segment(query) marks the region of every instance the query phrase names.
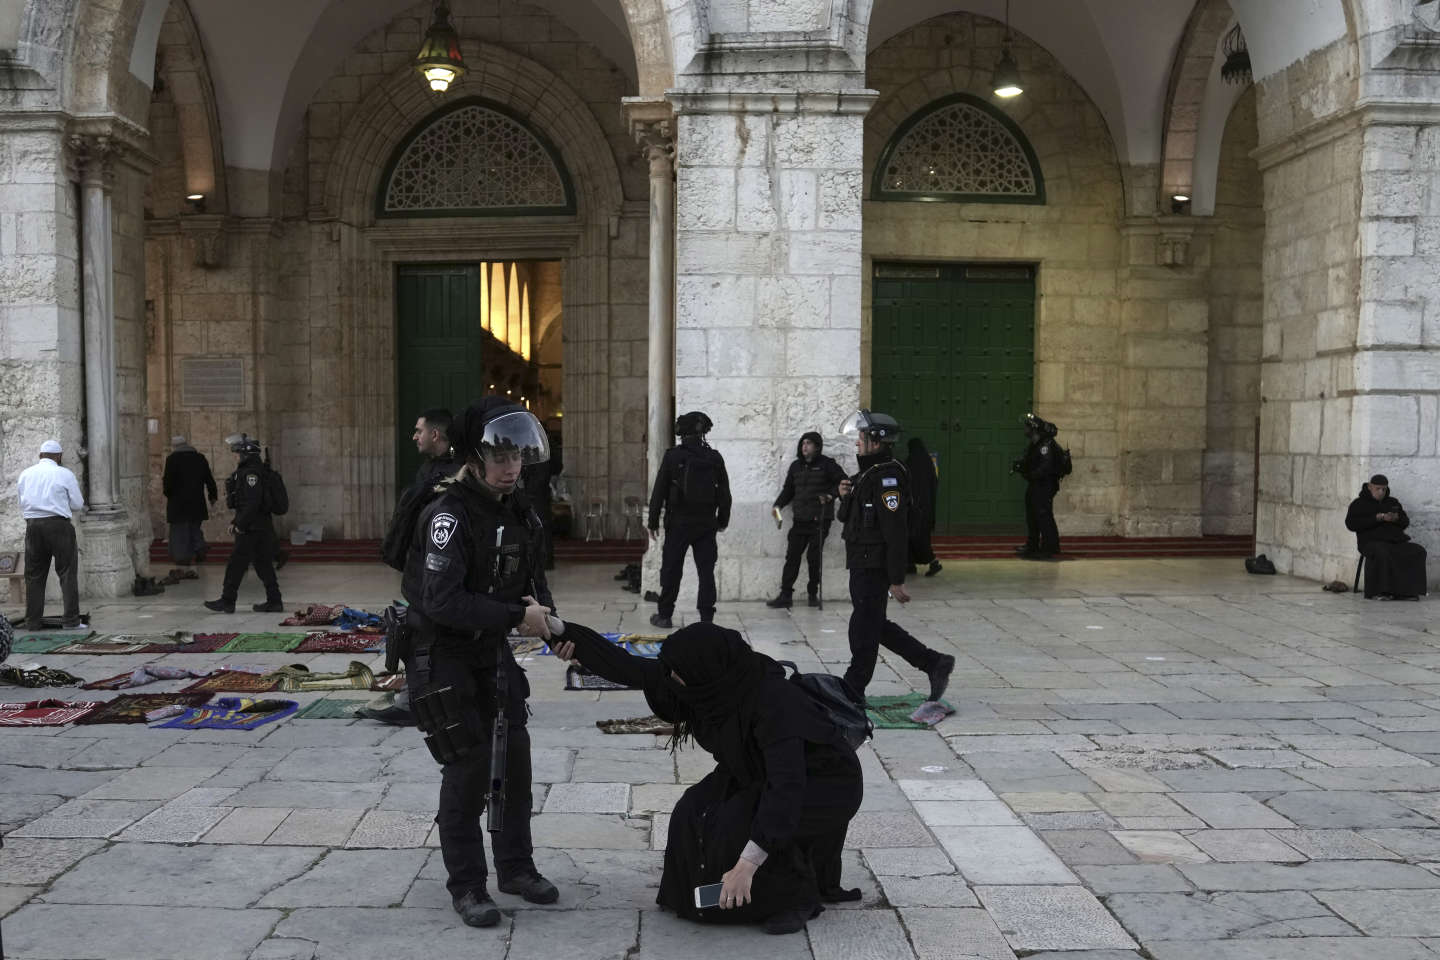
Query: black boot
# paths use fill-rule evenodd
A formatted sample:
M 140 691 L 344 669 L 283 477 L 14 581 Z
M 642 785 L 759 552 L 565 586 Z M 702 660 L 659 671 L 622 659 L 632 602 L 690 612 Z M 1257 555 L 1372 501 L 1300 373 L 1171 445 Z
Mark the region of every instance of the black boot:
M 834 903 L 853 902 L 861 900 L 863 895 L 861 888 L 844 888 L 837 886 L 833 888 L 820 890 L 820 896 L 823 903 Z
M 497 925 L 501 918 L 501 912 L 483 887 L 478 891 L 468 892 L 452 901 L 455 910 L 467 925 L 478 927 L 489 927 Z
M 528 871 L 499 881 L 498 886 L 501 892 L 520 896 L 528 902 L 536 904 L 553 904 L 558 900 L 559 892 L 555 885 L 539 874 L 536 869 L 532 868 Z
M 926 672 L 930 682 L 929 701 L 939 701 L 944 693 L 955 665 L 955 658 L 950 655 L 941 655 L 933 666 Z
M 252 605 L 252 610 L 256 612 L 284 612 L 285 608 L 281 599 Z
M 775 609 L 790 609 L 792 606 L 792 591 L 788 590 L 782 589 L 776 597 L 766 602 L 767 607 Z
M 764 923 L 764 929 L 767 934 L 778 935 L 789 934 L 799 932 L 804 929 L 808 921 L 818 916 L 823 911 L 824 907 L 818 905 L 812 908 L 799 908 L 785 911 L 767 918 Z
M 942 565 L 938 559 L 931 561 L 924 575 L 927 577 L 932 577 L 939 573 L 943 569 Z
M 414 714 L 408 708 L 392 705 L 379 709 L 364 707 L 354 710 L 354 715 L 358 718 L 375 720 L 386 724 L 400 726 L 416 726 L 417 722 Z
M 820 607 L 820 601 L 818 595 L 812 592 L 808 596 L 808 606 L 813 607 Z
M 218 599 L 213 601 L 205 601 L 203 605 L 207 608 L 215 612 L 219 612 L 229 614 L 233 614 L 235 610 L 233 602 L 227 602 L 222 599 Z
M 651 625 L 665 629 L 669 629 L 673 627 L 671 617 L 656 613 L 651 616 L 649 621 Z

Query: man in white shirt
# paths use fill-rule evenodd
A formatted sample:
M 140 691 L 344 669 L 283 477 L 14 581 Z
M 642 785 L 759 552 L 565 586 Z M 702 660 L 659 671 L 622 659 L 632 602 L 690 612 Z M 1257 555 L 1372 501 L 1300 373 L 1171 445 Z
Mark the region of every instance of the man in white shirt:
M 18 481 L 19 501 L 26 524 L 25 554 L 26 606 L 26 627 L 33 630 L 41 629 L 44 610 L 45 590 L 52 558 L 61 585 L 64 609 L 63 629 L 71 629 L 80 626 L 76 536 L 71 519 L 73 512 L 85 506 L 75 475 L 62 465 L 62 448 L 58 441 L 50 440 L 41 445 L 39 462 L 20 473 Z

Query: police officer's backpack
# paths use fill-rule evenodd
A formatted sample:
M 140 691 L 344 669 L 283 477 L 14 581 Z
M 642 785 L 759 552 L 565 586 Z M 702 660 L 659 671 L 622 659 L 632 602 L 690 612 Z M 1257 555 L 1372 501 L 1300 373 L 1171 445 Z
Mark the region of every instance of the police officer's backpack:
M 718 455 L 706 450 L 691 455 L 680 464 L 675 484 L 678 494 L 677 506 L 690 507 L 714 507 L 719 502 L 719 465 Z
M 1069 451 L 1052 440 L 1056 450 L 1056 455 L 1057 477 L 1062 478 L 1069 476 L 1073 471 L 1073 465 L 1071 455 Z
M 391 526 L 381 544 L 381 560 L 397 571 L 405 571 L 408 555 L 418 521 L 425 508 L 441 493 L 441 487 L 436 484 L 426 484 L 417 489 L 405 491 L 397 505 Z
M 266 509 L 273 515 L 282 516 L 288 512 L 289 506 L 288 492 L 282 477 L 280 473 L 267 465 L 262 471 L 262 481 L 264 485 L 264 501 Z
M 788 661 L 778 661 L 782 667 L 788 667 L 791 672 L 790 681 L 803 690 L 823 715 L 834 724 L 838 735 L 851 749 L 857 749 L 873 737 L 874 725 L 858 702 L 854 690 L 844 678 L 828 674 L 799 672 L 795 663 Z

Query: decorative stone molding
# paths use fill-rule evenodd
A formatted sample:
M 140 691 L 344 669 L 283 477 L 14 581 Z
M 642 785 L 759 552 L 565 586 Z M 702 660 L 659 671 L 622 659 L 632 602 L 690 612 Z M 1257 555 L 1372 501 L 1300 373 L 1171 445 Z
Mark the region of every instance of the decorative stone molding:
M 77 180 L 85 185 L 99 186 L 107 192 L 113 189 L 116 163 L 124 153 L 125 146 L 107 135 L 72 134 L 67 140 L 68 154 L 68 165 L 73 166 Z
M 1161 233 L 1157 238 L 1156 260 L 1160 265 L 1169 266 L 1184 266 L 1189 265 L 1191 238 L 1188 234 L 1171 234 Z
M 228 247 L 227 238 L 232 226 L 231 222 L 222 215 L 182 215 L 178 220 L 180 232 L 190 241 L 195 266 L 205 268 L 225 267 Z

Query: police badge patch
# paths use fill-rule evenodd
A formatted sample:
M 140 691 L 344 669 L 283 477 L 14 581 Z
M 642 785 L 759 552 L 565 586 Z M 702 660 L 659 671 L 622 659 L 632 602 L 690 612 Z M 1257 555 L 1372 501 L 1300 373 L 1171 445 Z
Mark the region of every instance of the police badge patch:
M 247 482 L 250 487 L 255 487 L 258 483 L 259 479 L 258 475 L 252 473 L 247 476 Z
M 898 510 L 900 500 L 898 493 L 886 493 L 883 498 L 883 502 L 888 509 L 893 512 Z
M 446 513 L 438 513 L 432 519 L 430 527 L 430 538 L 437 548 L 444 549 L 453 535 L 457 521 L 453 515 Z

